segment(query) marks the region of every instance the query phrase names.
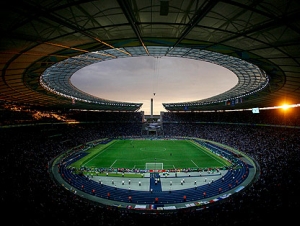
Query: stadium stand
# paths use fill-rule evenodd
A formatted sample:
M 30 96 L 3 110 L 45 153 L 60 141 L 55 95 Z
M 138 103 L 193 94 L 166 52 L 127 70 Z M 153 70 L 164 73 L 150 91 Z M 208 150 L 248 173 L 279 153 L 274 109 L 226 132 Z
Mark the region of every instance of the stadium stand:
M 187 123 L 167 123 L 163 125 L 165 136 L 189 135 L 214 141 L 230 146 L 239 150 L 254 158 L 260 164 L 260 175 L 257 181 L 246 190 L 229 198 L 227 202 L 222 203 L 198 211 L 185 209 L 165 214 L 141 214 L 135 211 L 121 209 L 115 206 L 99 205 L 69 191 L 56 184 L 50 177 L 48 165 L 54 158 L 70 148 L 91 141 L 116 135 L 115 130 L 125 125 L 118 123 L 108 123 L 103 127 L 103 122 L 99 123 L 59 124 L 38 124 L 27 126 L 9 127 L 1 128 L 2 141 L 0 145 L 2 150 L 1 163 L 2 174 L 1 179 L 3 190 L 1 200 L 6 207 L 4 213 L 18 213 L 22 212 L 25 217 L 11 219 L 11 223 L 15 223 L 23 225 L 40 225 L 46 223 L 60 225 L 139 225 L 146 221 L 153 224 L 166 225 L 189 225 L 196 221 L 200 224 L 209 225 L 227 225 L 238 224 L 251 225 L 281 219 L 282 213 L 286 214 L 288 222 L 296 218 L 292 214 L 293 210 L 299 207 L 298 179 L 299 175 L 298 167 L 299 157 L 298 153 L 299 147 L 299 127 L 294 128 L 273 126 L 248 125 L 227 123 L 226 125 L 222 119 L 222 123 L 206 123 L 187 126 Z M 127 131 L 127 135 L 136 135 L 136 129 L 132 126 L 132 132 Z M 274 112 L 269 111 L 270 115 L 267 119 L 271 118 Z M 241 119 L 244 112 L 240 112 Z M 57 138 L 54 134 L 61 134 Z M 71 173 L 70 177 L 75 177 Z M 185 113 L 181 116 L 186 117 Z
M 271 0 L 154 0 L 148 1 L 126 0 L 75 0 L 43 1 L 31 0 L 27 1 L 4 1 L 0 8 L 1 22 L 0 50 L 1 60 L 0 93 L 0 144 L 1 220 L 4 225 L 36 226 L 45 225 L 68 226 L 138 226 L 142 225 L 169 226 L 189 225 L 224 226 L 241 225 L 248 226 L 279 223 L 292 224 L 298 221 L 297 211 L 300 203 L 299 187 L 300 113 L 300 51 L 300 5 L 298 0 L 275 1 Z M 68 181 L 58 181 L 51 172 L 51 164 L 68 150 L 85 148 L 89 142 L 108 142 L 117 137 L 139 138 L 141 136 L 160 136 L 166 138 L 187 137 L 209 141 L 201 144 L 231 158 L 232 153 L 225 149 L 210 145 L 217 143 L 230 147 L 250 157 L 257 163 L 259 175 L 249 186 L 224 200 L 199 208 L 181 208 L 174 211 L 155 211 L 146 212 L 93 201 L 85 196 L 102 196 L 106 199 L 114 199 L 114 189 L 103 184 L 104 193 L 87 183 L 88 178 L 81 175 L 76 176 L 69 170 L 63 167 L 56 171 Z M 204 61 L 227 68 L 236 75 L 238 82 L 233 88 L 216 96 L 177 103 L 161 103 L 166 111 L 162 113 L 159 128 L 143 124 L 144 119 L 152 120 L 139 111 L 143 103 L 120 102 L 93 96 L 78 89 L 71 84 L 70 79 L 75 72 L 92 64 L 128 57 L 140 57 L 141 55 L 158 59 L 165 56 Z M 192 200 L 195 190 L 189 189 L 190 193 L 168 194 L 175 202 Z M 121 197 L 134 205 L 145 197 L 126 196 L 120 192 Z M 281 109 L 263 110 L 284 104 L 296 106 L 285 111 Z M 65 183 L 77 183 L 83 190 L 69 190 Z M 155 196 L 154 204 L 159 206 L 159 202 L 164 202 L 164 196 Z M 259 110 L 260 114 L 252 114 L 251 109 Z M 150 133 L 143 133 L 143 128 L 151 129 Z M 210 196 L 208 191 L 204 196 Z

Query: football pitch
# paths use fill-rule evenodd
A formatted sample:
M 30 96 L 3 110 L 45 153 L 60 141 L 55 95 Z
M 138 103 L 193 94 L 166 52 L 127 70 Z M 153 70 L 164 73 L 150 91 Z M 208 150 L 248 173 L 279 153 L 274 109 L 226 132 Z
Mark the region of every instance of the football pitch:
M 213 153 L 196 142 L 189 140 L 160 140 L 152 139 L 154 140 L 124 139 L 119 140 L 117 139 L 105 144 L 100 144 L 87 150 L 88 154 L 71 165 L 77 168 L 81 167 L 94 168 L 104 168 L 108 169 L 115 168 L 150 170 L 155 170 L 190 169 L 218 168 L 231 165 L 227 160 Z

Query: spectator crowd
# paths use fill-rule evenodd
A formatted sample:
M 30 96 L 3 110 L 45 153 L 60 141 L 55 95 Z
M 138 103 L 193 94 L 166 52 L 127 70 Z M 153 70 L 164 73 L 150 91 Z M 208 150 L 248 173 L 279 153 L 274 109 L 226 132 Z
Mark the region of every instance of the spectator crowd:
M 248 188 L 236 195 L 228 198 L 225 202 L 200 210 L 181 209 L 176 212 L 162 214 L 158 212 L 154 214 L 141 213 L 112 206 L 105 206 L 93 203 L 63 188 L 53 181 L 49 173 L 49 162 L 58 155 L 71 148 L 100 138 L 126 136 L 140 136 L 142 126 L 140 117 L 133 113 L 135 116 L 121 122 L 117 115 L 108 121 L 102 116 L 98 123 L 56 124 L 38 125 L 0 128 L 1 141 L 0 146 L 1 191 L 2 221 L 8 224 L 21 226 L 50 225 L 63 226 L 102 225 L 109 226 L 120 225 L 124 226 L 155 225 L 160 226 L 175 225 L 204 225 L 213 226 L 251 225 L 283 221 L 288 224 L 294 222 L 298 217 L 294 210 L 299 210 L 299 186 L 300 170 L 299 166 L 300 148 L 300 131 L 298 127 L 293 128 L 268 125 L 262 126 L 248 124 L 226 123 L 222 120 L 209 116 L 210 123 L 195 123 L 187 113 L 178 114 L 166 113 L 162 124 L 164 137 L 181 136 L 188 136 L 206 139 L 221 143 L 232 147 L 254 158 L 260 164 L 260 175 L 257 181 Z M 83 113 L 82 119 L 87 120 L 87 114 Z M 124 113 L 119 113 L 121 118 Z M 272 117 L 266 117 L 269 121 Z M 211 123 L 218 121 L 223 123 Z M 77 116 L 78 122 L 81 118 Z M 241 120 L 244 115 L 240 115 Z

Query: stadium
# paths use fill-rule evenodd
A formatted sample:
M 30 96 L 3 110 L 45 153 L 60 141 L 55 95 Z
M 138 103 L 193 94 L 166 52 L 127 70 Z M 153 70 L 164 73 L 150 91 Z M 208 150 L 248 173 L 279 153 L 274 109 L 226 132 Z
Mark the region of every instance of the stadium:
M 204 225 L 249 225 L 283 221 L 291 224 L 298 218 L 294 212 L 299 208 L 300 92 L 299 19 L 300 5 L 296 0 L 280 1 L 238 1 L 220 0 L 200 1 L 154 0 L 150 1 L 120 0 L 86 1 L 35 1 L 7 2 L 1 9 L 1 67 L 0 94 L 1 168 L 3 221 L 18 225 L 143 225 L 191 225 L 196 223 Z M 233 72 L 238 79 L 238 83 L 231 89 L 219 95 L 187 102 L 163 103 L 164 111 L 157 115 L 146 115 L 140 110 L 143 103 L 124 102 L 97 97 L 76 88 L 70 81 L 73 74 L 81 69 L 98 62 L 140 56 L 187 58 L 219 65 Z

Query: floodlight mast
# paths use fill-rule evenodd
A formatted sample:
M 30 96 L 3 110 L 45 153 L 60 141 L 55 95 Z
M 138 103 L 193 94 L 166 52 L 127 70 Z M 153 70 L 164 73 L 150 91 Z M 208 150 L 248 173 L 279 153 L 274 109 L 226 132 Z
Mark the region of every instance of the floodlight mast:
M 151 98 L 151 119 L 153 119 L 153 98 Z

